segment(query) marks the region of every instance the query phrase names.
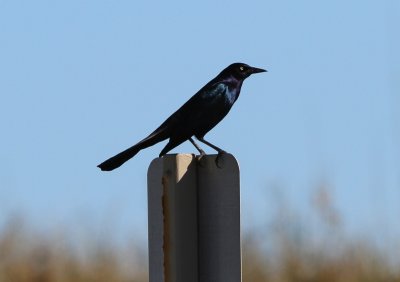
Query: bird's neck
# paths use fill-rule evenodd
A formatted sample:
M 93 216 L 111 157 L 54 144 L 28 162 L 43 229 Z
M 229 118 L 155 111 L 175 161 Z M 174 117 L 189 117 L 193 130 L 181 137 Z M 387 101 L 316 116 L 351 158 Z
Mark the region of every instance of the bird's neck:
M 232 75 L 222 79 L 221 83 L 222 82 L 229 86 L 227 87 L 234 88 L 238 88 L 240 89 L 242 85 L 243 81 L 242 79 L 238 79 Z
M 230 101 L 234 103 L 237 99 L 239 96 L 243 80 L 235 78 L 234 76 L 230 76 L 222 80 L 222 84 L 223 83 L 228 87 L 229 99 Z

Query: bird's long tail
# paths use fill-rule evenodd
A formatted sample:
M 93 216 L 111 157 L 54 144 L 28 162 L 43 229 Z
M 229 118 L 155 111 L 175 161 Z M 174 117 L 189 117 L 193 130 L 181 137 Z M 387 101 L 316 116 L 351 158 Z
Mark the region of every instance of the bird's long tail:
M 98 165 L 99 168 L 103 171 L 109 171 L 113 170 L 117 168 L 137 154 L 142 148 L 137 144 L 127 149 L 112 157 Z
M 103 171 L 110 171 L 115 169 L 119 167 L 127 161 L 133 157 L 141 150 L 164 140 L 168 138 L 168 133 L 165 129 L 160 127 L 155 131 L 147 137 L 138 143 L 129 148 L 110 158 L 98 165 L 99 168 Z

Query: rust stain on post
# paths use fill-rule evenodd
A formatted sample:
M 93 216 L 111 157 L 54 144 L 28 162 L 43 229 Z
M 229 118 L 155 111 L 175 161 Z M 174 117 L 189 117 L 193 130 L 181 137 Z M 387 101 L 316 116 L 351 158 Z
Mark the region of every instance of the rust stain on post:
M 169 257 L 170 251 L 170 237 L 169 226 L 170 214 L 168 202 L 168 181 L 167 176 L 164 175 L 162 178 L 162 185 L 163 189 L 162 198 L 162 203 L 163 225 L 163 242 L 164 266 L 163 264 L 164 272 L 164 281 L 167 282 L 169 281 L 171 264 L 170 261 L 170 255 Z

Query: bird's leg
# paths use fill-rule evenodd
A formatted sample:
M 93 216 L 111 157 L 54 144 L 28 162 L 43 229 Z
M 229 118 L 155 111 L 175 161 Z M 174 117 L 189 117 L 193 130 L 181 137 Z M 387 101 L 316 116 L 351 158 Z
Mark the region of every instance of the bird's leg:
M 200 158 L 204 156 L 206 154 L 196 142 L 190 137 L 189 140 L 195 147 L 199 152 L 200 154 Z
M 218 147 L 205 140 L 202 136 L 201 138 L 196 137 L 199 141 L 209 146 L 218 152 L 218 154 L 215 160 L 216 165 L 218 168 L 222 168 L 221 167 L 219 164 L 219 160 L 222 155 L 226 153 L 225 151 Z
M 226 153 L 225 151 L 218 147 L 205 140 L 204 138 L 200 138 L 196 137 L 199 141 L 209 146 L 218 152 L 219 154 Z

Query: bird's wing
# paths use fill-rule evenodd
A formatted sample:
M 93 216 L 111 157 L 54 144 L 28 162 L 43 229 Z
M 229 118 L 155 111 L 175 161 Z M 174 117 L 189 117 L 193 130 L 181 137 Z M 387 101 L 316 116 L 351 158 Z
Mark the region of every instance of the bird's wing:
M 222 83 L 214 83 L 212 81 L 207 84 L 194 95 L 183 105 L 160 125 L 158 128 L 142 141 L 145 141 L 161 135 L 165 138 L 167 136 L 169 137 L 173 135 L 185 135 L 189 137 L 195 134 L 191 131 L 196 128 L 198 123 L 210 112 L 218 99 L 226 90 L 226 86 Z
M 172 115 L 178 114 L 181 116 L 186 118 L 196 113 L 200 113 L 206 111 L 210 108 L 212 108 L 215 103 L 219 101 L 221 97 L 225 92 L 227 88 L 226 84 L 220 83 L 211 83 L 206 85 L 201 89 L 194 95 L 180 108 Z

